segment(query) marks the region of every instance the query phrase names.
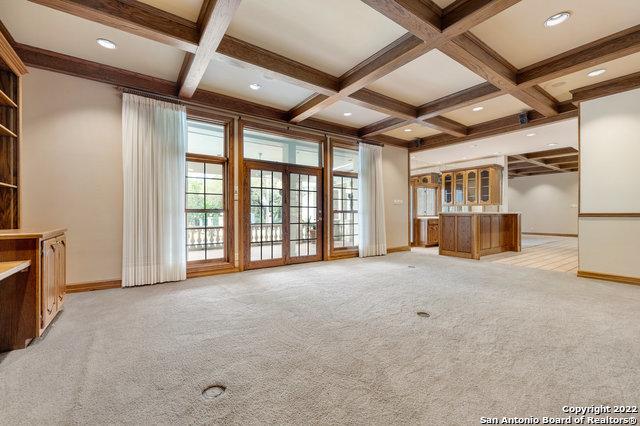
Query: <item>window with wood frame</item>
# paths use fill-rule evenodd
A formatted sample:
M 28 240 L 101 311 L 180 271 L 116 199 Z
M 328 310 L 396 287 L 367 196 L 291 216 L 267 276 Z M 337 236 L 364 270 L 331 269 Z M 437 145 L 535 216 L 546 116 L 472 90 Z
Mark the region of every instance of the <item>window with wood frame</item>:
M 334 250 L 345 250 L 358 248 L 359 242 L 358 209 L 358 181 L 359 155 L 356 149 L 332 147 L 332 242 Z
M 188 134 L 186 164 L 186 244 L 187 262 L 191 264 L 214 262 L 227 260 L 227 210 L 227 185 L 228 163 L 226 154 L 227 140 L 227 130 L 226 125 L 195 120 L 188 120 Z

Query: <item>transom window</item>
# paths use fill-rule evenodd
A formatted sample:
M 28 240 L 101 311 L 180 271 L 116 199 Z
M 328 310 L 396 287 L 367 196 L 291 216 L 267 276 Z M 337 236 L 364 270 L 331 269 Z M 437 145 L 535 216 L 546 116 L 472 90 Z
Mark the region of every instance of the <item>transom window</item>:
M 243 135 L 244 155 L 245 159 L 250 159 L 307 166 L 319 167 L 321 164 L 321 144 L 316 142 L 302 140 L 289 137 L 246 128 Z
M 217 124 L 188 120 L 188 134 L 186 172 L 186 249 L 188 262 L 219 260 L 226 259 L 226 195 L 225 191 L 227 162 L 225 156 L 225 126 Z

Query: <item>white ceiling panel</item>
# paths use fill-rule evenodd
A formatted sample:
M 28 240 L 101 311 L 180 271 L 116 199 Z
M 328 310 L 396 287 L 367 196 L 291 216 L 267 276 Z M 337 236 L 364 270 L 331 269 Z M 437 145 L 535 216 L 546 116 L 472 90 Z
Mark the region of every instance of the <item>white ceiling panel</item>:
M 571 99 L 570 90 L 576 89 L 634 73 L 640 72 L 640 53 L 636 53 L 628 56 L 611 61 L 552 80 L 542 84 L 542 88 L 557 99 L 559 101 L 565 101 Z M 590 78 L 587 74 L 592 70 L 604 69 L 606 73 Z
M 288 110 L 297 105 L 313 94 L 311 91 L 270 77 L 268 73 L 252 67 L 247 66 L 240 62 L 216 54 L 205 72 L 199 88 L 258 103 L 281 109 Z M 252 90 L 249 86 L 256 83 L 261 86 L 259 90 Z
M 335 76 L 339 76 L 406 33 L 404 29 L 369 7 L 360 0 L 243 0 L 230 25 L 228 34 Z
M 414 123 L 409 125 L 401 127 L 385 133 L 385 135 L 394 137 L 405 140 L 412 140 L 416 138 L 419 138 L 431 136 L 441 133 L 439 131 L 428 127 Z
M 17 42 L 92 61 L 176 82 L 184 57 L 184 52 L 169 46 L 96 23 L 62 12 L 24 0 L 1 1 L 0 18 Z M 96 43 L 96 38 L 105 38 L 117 44 L 116 50 L 105 49 Z
M 371 84 L 369 88 L 373 90 L 408 103 L 417 106 L 473 86 L 486 81 L 438 50 L 433 50 Z
M 170 13 L 181 17 L 196 23 L 199 16 L 200 11 L 203 4 L 203 0 L 138 0 L 149 5 Z
M 466 126 L 469 126 L 515 114 L 523 111 L 527 111 L 531 109 L 527 105 L 510 95 L 504 95 L 444 114 L 443 116 L 458 122 Z M 473 111 L 474 108 L 483 108 L 479 111 Z
M 340 124 L 353 127 L 362 127 L 389 117 L 388 115 L 353 104 L 343 101 L 339 101 L 321 111 L 312 117 L 315 118 Z M 345 113 L 351 115 L 345 116 Z
M 636 0 L 524 0 L 475 27 L 472 32 L 516 67 L 521 68 L 636 25 L 640 24 L 640 1 Z M 571 12 L 571 18 L 558 26 L 545 27 L 544 23 L 547 18 L 563 11 Z

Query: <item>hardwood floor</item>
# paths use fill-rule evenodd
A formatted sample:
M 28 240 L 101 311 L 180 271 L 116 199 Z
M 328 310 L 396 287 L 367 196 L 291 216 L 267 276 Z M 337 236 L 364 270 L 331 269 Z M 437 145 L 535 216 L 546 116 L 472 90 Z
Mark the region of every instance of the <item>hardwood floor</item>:
M 480 260 L 517 266 L 576 274 L 578 266 L 578 239 L 574 237 L 532 236 L 523 235 L 522 240 L 522 251 L 519 253 L 511 252 L 507 252 L 485 257 Z
M 572 237 L 540 236 L 522 235 L 522 251 L 518 253 L 516 252 L 505 252 L 494 255 L 482 257 L 479 261 L 486 262 L 492 262 L 510 265 L 546 270 L 551 270 L 565 273 L 576 274 L 578 266 L 578 238 Z M 432 247 L 428 248 L 412 248 L 412 251 L 429 255 L 438 255 L 438 247 Z

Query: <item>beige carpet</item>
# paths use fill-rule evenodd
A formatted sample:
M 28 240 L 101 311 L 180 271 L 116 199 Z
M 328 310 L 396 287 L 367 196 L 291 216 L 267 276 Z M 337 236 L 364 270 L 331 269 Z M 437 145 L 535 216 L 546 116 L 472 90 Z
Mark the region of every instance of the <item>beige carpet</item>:
M 45 338 L 26 349 L 0 356 L 0 424 L 148 424 L 153 423 L 252 424 L 479 424 L 480 416 L 563 416 L 562 405 L 639 404 L 640 395 L 640 287 L 582 279 L 559 273 L 411 253 L 398 253 L 382 258 L 360 259 L 292 266 L 141 288 L 109 290 L 68 296 L 66 307 Z M 216 398 L 205 399 L 201 392 L 210 385 L 224 385 L 227 391 Z M 429 318 L 416 316 L 418 309 L 430 312 Z

